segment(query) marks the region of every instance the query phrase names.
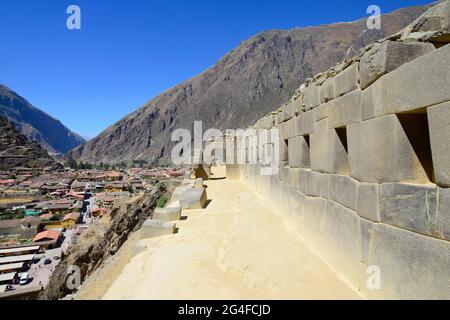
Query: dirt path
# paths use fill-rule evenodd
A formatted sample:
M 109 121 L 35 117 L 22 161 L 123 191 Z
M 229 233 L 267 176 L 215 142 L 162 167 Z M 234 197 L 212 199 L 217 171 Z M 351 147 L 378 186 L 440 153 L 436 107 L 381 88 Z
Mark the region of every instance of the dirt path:
M 148 250 L 134 258 L 128 263 L 103 297 L 103 299 L 360 299 L 359 294 L 346 285 L 324 262 L 308 249 L 296 233 L 288 230 L 284 225 L 281 218 L 258 196 L 238 181 L 222 181 L 208 181 L 208 198 L 213 200 L 206 210 L 186 212 L 188 219 L 177 224 L 180 229 L 178 234 L 146 241 Z

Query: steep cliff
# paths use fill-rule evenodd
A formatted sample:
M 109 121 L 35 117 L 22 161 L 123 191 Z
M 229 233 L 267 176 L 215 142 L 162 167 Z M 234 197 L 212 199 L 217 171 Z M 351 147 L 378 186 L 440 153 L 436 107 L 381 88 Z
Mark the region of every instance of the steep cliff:
M 62 167 L 55 160 L 51 158 L 45 150 L 40 147 L 37 143 L 30 141 L 23 135 L 17 131 L 12 123 L 0 116 L 0 170 L 8 170 L 17 167 L 37 168 L 54 167 Z
M 114 210 L 111 214 L 110 219 L 105 218 L 92 225 L 81 237 L 78 243 L 70 252 L 68 256 L 65 256 L 52 275 L 48 286 L 40 295 L 40 299 L 59 299 L 74 292 L 66 284 L 68 277 L 67 271 L 69 266 L 76 266 L 80 268 L 81 275 L 81 280 L 84 281 L 93 273 L 103 267 L 109 258 L 115 255 L 133 232 L 139 230 L 146 219 L 152 214 L 158 199 L 166 190 L 166 185 L 158 185 L 152 191 L 148 191 L 136 198 L 131 200 L 125 205 L 119 209 Z

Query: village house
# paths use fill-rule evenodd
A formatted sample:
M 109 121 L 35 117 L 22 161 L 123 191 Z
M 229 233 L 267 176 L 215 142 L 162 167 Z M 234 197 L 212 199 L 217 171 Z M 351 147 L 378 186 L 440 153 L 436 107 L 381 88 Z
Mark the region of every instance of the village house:
M 27 217 L 21 220 L 21 237 L 25 239 L 29 239 L 34 237 L 37 232 L 37 229 L 40 222 L 40 219 L 36 217 L 30 216 Z
M 34 238 L 32 242 L 40 244 L 46 250 L 60 247 L 61 244 L 63 239 L 62 234 L 62 232 L 55 230 L 49 230 L 38 233 Z
M 64 228 L 68 229 L 72 229 L 75 225 L 81 222 L 81 214 L 77 212 L 73 212 L 66 215 L 61 222 Z
M 106 214 L 110 211 L 109 210 L 105 208 L 96 208 L 91 211 L 91 215 L 96 218 L 101 218 Z
M 125 190 L 126 186 L 124 183 L 111 183 L 107 185 L 106 185 L 104 189 L 105 192 L 110 193 L 114 193 L 121 192 Z
M 53 221 L 49 220 L 45 221 L 41 220 L 41 221 L 37 229 L 38 229 L 37 233 L 39 233 L 48 230 L 57 230 L 59 231 L 64 229 L 64 226 L 61 221 L 57 220 L 58 221 Z
M 123 174 L 119 172 L 115 171 L 109 171 L 111 172 L 107 172 L 102 176 L 101 177 L 104 181 L 109 182 L 122 181 L 123 179 Z
M 83 182 L 75 181 L 71 184 L 70 188 L 72 193 L 84 193 L 87 189 L 88 184 L 87 182 Z
M 53 214 L 65 214 L 69 212 L 69 210 L 71 210 L 73 206 L 73 202 L 71 200 L 70 202 L 54 203 L 49 204 L 43 207 L 43 212 Z

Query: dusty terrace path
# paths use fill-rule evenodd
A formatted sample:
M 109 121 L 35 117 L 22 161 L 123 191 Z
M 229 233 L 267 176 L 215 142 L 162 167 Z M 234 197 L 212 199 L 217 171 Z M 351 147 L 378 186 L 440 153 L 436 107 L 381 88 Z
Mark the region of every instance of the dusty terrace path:
M 260 197 L 244 186 L 240 181 L 208 181 L 208 198 L 213 200 L 205 210 L 188 212 L 188 219 L 177 223 L 180 229 L 178 234 L 157 239 L 147 240 L 148 247 L 145 252 L 133 258 L 124 268 L 102 299 L 360 299 L 359 294 L 342 281 L 331 269 L 306 246 L 295 232 L 291 232 L 286 228 L 281 219 Z

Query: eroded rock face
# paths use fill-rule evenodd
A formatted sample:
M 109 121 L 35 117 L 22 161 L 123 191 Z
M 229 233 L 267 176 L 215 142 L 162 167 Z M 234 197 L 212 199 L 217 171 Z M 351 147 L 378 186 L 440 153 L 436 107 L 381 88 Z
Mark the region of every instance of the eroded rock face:
M 47 152 L 36 143 L 30 141 L 16 130 L 13 124 L 4 118 L 0 116 L 0 170 L 9 170 L 17 167 L 36 168 L 44 168 L 48 167 L 57 168 L 62 168 L 62 166 L 49 156 Z
M 450 42 L 450 1 L 446 0 L 439 3 L 419 17 L 407 28 L 401 33 L 402 40 L 414 40 L 431 42 L 438 45 Z
M 74 159 L 92 162 L 116 162 L 140 159 L 156 162 L 169 162 L 173 144 L 170 140 L 171 134 L 176 128 L 185 128 L 191 130 L 194 120 L 202 120 L 204 128 L 245 128 L 255 120 L 262 117 L 290 98 L 301 84 L 309 77 L 326 70 L 344 58 L 351 56 L 369 43 L 400 31 L 425 11 L 427 7 L 411 7 L 383 16 L 382 30 L 367 31 L 366 20 L 302 29 L 295 29 L 287 31 L 277 30 L 263 32 L 246 41 L 225 56 L 214 66 L 198 76 L 173 88 L 150 101 L 144 106 L 108 128 L 96 138 L 69 153 Z M 314 104 L 320 102 L 320 93 L 316 92 Z
M 69 266 L 73 265 L 79 267 L 81 272 L 81 280 L 84 280 L 95 271 L 110 257 L 116 254 L 128 238 L 130 234 L 140 229 L 145 221 L 151 216 L 155 207 L 158 199 L 164 191 L 164 189 L 157 188 L 147 192 L 134 202 L 122 208 L 115 211 L 111 214 L 112 220 L 110 224 L 102 223 L 97 223 L 83 235 L 78 244 L 71 250 L 70 254 L 61 261 L 52 275 L 49 286 L 43 291 L 40 297 L 42 299 L 60 299 L 69 294 L 73 293 L 66 285 L 68 277 L 67 271 Z

